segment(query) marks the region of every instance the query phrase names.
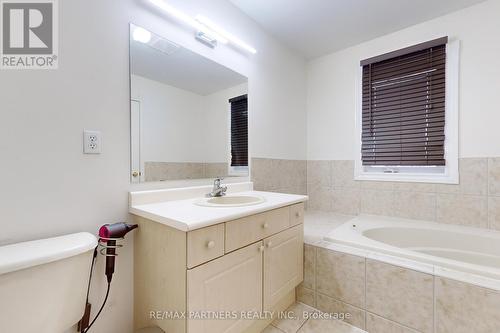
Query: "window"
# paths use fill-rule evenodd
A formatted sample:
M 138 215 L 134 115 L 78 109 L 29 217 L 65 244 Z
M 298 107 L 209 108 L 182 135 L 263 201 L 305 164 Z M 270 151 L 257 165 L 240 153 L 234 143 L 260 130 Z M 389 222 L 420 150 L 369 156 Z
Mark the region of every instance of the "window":
M 356 163 L 356 179 L 453 183 L 458 183 L 457 97 L 458 93 L 458 43 L 448 44 L 448 37 L 441 38 L 361 61 L 360 106 L 357 123 L 361 140 L 360 158 Z
M 242 95 L 229 100 L 230 106 L 230 160 L 229 175 L 247 175 L 248 169 L 248 102 L 247 95 Z

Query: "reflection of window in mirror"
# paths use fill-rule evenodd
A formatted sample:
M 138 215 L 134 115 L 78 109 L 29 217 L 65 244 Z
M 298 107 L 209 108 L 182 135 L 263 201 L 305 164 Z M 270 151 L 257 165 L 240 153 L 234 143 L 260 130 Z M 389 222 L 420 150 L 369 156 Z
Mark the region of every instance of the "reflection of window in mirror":
M 230 150 L 229 155 L 230 157 L 228 175 L 248 175 L 248 103 L 247 94 L 229 99 L 230 107 Z

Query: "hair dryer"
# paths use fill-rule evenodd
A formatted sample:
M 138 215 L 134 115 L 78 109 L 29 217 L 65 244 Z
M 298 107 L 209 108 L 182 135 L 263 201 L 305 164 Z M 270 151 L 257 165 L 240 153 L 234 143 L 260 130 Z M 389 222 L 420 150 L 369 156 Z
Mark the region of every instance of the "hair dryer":
M 100 241 L 106 243 L 106 268 L 105 273 L 107 277 L 108 282 L 111 282 L 112 276 L 114 272 L 115 267 L 115 263 L 116 249 L 120 246 L 116 244 L 116 240 L 122 238 L 129 232 L 139 226 L 136 224 L 128 224 L 121 222 L 120 223 L 108 224 L 103 225 L 99 230 Z

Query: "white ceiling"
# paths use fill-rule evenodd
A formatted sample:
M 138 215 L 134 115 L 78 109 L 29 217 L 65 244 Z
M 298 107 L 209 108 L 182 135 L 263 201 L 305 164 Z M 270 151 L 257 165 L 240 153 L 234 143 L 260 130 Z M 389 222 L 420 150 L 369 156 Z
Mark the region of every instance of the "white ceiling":
M 485 0 L 229 0 L 278 39 L 304 56 L 309 59 L 317 57 L 408 27 L 480 2 Z
M 171 43 L 167 40 L 163 39 L 163 49 L 169 51 L 166 53 L 161 51 L 148 45 L 132 40 L 130 42 L 130 57 L 131 73 L 156 81 L 204 96 L 247 82 L 246 77 L 209 59 L 189 50 Z

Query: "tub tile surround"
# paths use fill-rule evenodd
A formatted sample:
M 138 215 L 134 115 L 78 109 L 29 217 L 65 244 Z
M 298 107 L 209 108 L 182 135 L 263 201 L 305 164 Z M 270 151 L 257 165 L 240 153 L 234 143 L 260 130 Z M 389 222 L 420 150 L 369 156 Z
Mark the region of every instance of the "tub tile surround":
M 305 255 L 308 264 L 304 265 L 304 275 L 309 278 L 297 287 L 297 300 L 326 313 L 340 313 L 349 314 L 345 321 L 350 324 L 371 333 L 496 333 L 500 324 L 500 292 L 458 281 L 429 274 L 367 258 L 360 257 L 324 248 L 322 244 L 312 245 L 308 244 L 304 247 Z M 325 283 L 320 274 L 330 274 L 329 289 L 321 285 Z M 352 262 L 356 268 L 361 261 L 362 269 L 354 269 L 344 263 Z M 340 260 L 341 264 L 332 265 L 336 260 Z M 359 288 L 364 291 L 360 297 Z M 357 303 L 358 307 L 351 303 Z M 360 280 L 362 285 L 358 285 Z
M 473 332 L 477 333 L 498 332 L 500 325 L 500 292 L 491 290 L 444 278 L 436 277 L 435 290 L 436 296 L 436 332 L 443 333 L 466 333 Z
M 400 323 L 424 333 L 431 333 L 433 329 L 433 275 L 418 272 L 392 265 L 373 260 L 366 259 L 366 310 L 387 319 Z
M 350 215 L 367 214 L 391 216 L 493 229 L 500 230 L 500 157 L 494 158 L 463 158 L 459 159 L 460 177 L 460 185 L 399 182 L 353 181 L 354 161 L 324 160 L 315 160 L 307 161 L 307 192 L 310 199 L 306 207 L 311 210 L 321 210 Z
M 332 297 L 345 303 L 361 308 L 365 307 L 365 300 L 364 296 L 365 292 L 365 262 L 364 258 L 338 252 L 332 252 L 326 249 L 318 248 L 316 252 L 316 292 Z
M 365 318 L 366 312 L 361 309 L 344 302 L 335 299 L 335 298 L 320 293 L 316 293 L 316 308 L 321 311 L 327 313 L 349 313 L 350 317 L 346 317 L 345 322 L 359 328 L 365 329 Z
M 383 318 L 378 316 L 371 313 L 367 313 L 366 322 L 366 330 L 371 333 L 418 333 L 418 331 L 402 326 Z

